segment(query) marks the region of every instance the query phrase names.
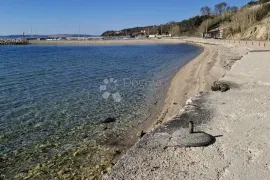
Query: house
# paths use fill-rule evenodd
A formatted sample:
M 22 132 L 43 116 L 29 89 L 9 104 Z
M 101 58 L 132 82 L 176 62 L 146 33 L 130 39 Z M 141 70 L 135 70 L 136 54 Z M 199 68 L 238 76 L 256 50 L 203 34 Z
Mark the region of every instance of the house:
M 158 36 L 156 35 L 149 35 L 149 38 L 156 38 Z
M 218 27 L 217 27 L 208 31 L 209 32 L 204 32 L 203 34 L 203 38 L 207 38 L 222 39 L 223 37 L 223 35 L 224 27 L 220 26 Z

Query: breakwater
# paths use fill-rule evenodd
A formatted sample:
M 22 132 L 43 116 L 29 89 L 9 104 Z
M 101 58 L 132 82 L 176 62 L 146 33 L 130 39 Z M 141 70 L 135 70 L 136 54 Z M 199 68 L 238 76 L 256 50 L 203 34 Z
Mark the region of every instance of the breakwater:
M 25 45 L 29 44 L 29 41 L 26 39 L 0 39 L 0 45 Z

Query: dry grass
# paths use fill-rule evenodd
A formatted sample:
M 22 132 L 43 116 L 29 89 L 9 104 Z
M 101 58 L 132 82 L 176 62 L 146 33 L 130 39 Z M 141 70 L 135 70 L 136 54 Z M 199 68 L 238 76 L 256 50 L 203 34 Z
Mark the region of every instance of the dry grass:
M 221 25 L 225 27 L 224 36 L 224 37 L 229 38 L 227 37 L 232 37 L 237 34 L 242 34 L 249 28 L 255 25 L 260 21 L 266 17 L 270 11 L 270 5 L 268 2 L 268 4 L 252 6 L 253 7 L 245 7 L 241 9 L 235 13 L 231 12 L 225 12 L 221 15 L 207 20 L 203 22 L 198 31 L 200 35 L 201 33 L 205 31 L 208 26 L 208 29 L 216 25 Z
M 231 18 L 234 13 L 232 12 L 223 12 L 221 15 L 217 16 L 212 16 L 212 18 L 208 19 L 202 23 L 198 30 L 198 35 L 201 34 L 207 30 L 211 29 L 218 26 L 220 24 L 222 24 L 226 22 L 230 21 Z
M 259 9 L 255 8 L 250 9 L 248 8 L 244 8 L 231 17 L 231 22 L 223 24 L 226 28 L 224 33 L 225 37 L 228 36 L 232 36 L 235 34 L 243 32 L 256 23 L 257 21 L 256 15 Z
M 260 5 L 255 7 L 249 8 L 248 7 L 244 8 L 239 11 L 233 16 L 231 18 L 231 22 L 224 24 L 224 25 L 226 28 L 224 33 L 225 37 L 231 37 L 238 33 L 242 34 L 243 33 L 249 28 L 255 25 L 260 21 L 265 18 L 270 11 L 270 4 L 266 4 L 264 5 Z

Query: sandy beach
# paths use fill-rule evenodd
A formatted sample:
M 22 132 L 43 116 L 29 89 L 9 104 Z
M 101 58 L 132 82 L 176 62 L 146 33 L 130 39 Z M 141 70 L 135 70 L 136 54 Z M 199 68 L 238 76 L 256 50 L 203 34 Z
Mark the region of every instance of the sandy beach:
M 123 156 L 108 174 L 103 177 L 105 179 L 222 179 L 266 179 L 270 176 L 269 165 L 269 141 L 264 137 L 269 137 L 269 124 L 267 120 L 269 109 L 268 107 L 269 81 L 267 74 L 269 67 L 267 61 L 269 54 L 266 49 L 262 50 L 256 47 L 252 48 L 244 46 L 239 46 L 225 42 L 188 39 L 189 44 L 193 42 L 203 46 L 205 49 L 203 53 L 180 70 L 174 78 L 168 92 L 165 107 L 159 119 L 160 125 L 147 134 Z M 212 144 L 206 147 L 189 148 L 181 147 L 179 145 L 181 138 L 187 134 L 188 128 L 188 121 L 194 121 L 196 131 L 202 131 L 210 134 L 214 136 L 215 140 Z M 216 80 L 229 84 L 231 89 L 226 93 L 210 91 L 211 84 Z M 254 122 L 254 118 L 259 120 Z
M 181 108 L 185 106 L 187 99 L 196 95 L 202 92 L 210 91 L 213 83 L 214 82 L 224 76 L 226 73 L 237 60 L 241 59 L 243 55 L 247 53 L 246 48 L 242 48 L 234 49 L 233 46 L 215 46 L 207 44 L 201 43 L 194 43 L 190 42 L 191 44 L 204 47 L 204 51 L 197 57 L 184 66 L 179 71 L 172 80 L 170 87 L 168 91 L 163 110 L 158 117 L 156 124 L 158 124 L 166 122 L 176 115 Z

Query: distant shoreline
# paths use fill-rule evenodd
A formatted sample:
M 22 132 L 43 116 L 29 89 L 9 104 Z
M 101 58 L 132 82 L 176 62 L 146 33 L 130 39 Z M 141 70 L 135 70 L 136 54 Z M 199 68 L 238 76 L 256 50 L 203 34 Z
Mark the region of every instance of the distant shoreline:
M 133 40 L 100 40 L 94 41 L 84 40 L 86 41 L 80 40 L 62 40 L 56 41 L 40 40 L 42 41 L 34 40 L 29 40 L 30 44 L 35 45 L 72 45 L 76 46 L 93 45 L 138 45 L 157 44 L 172 44 L 187 43 L 183 40 L 179 39 L 144 39 L 138 40 L 140 39 L 137 39 Z

